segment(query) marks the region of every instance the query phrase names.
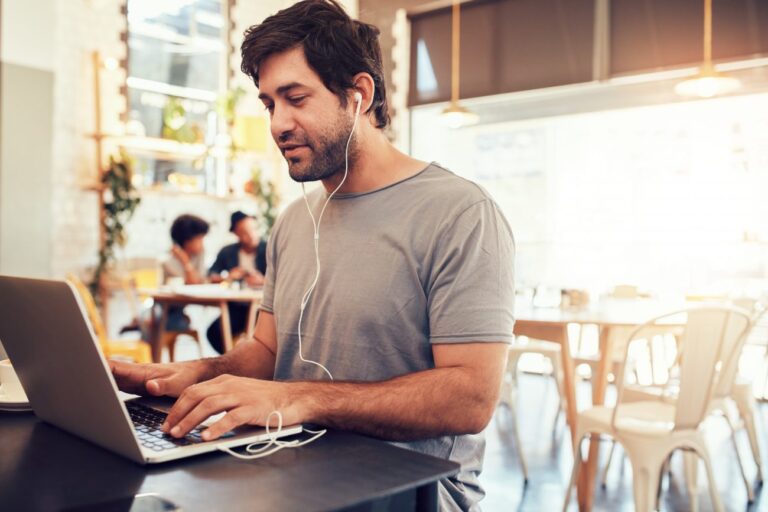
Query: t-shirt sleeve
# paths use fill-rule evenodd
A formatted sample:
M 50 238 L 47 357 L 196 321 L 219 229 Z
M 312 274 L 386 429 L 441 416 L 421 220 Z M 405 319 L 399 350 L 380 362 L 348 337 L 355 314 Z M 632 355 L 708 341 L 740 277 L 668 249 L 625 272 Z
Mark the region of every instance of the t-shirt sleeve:
M 174 257 L 170 257 L 170 258 L 164 261 L 161 265 L 163 276 L 163 283 L 166 284 L 170 278 L 184 277 L 184 270 L 183 266 L 179 260 Z
M 444 230 L 437 242 L 433 258 L 428 289 L 428 306 L 431 343 L 504 342 L 511 343 L 513 339 L 514 315 L 514 240 L 510 227 L 496 204 L 489 198 L 473 204 L 460 213 Z
M 281 222 L 281 218 L 278 219 L 274 226 L 265 250 L 266 266 L 265 281 L 263 291 L 263 296 L 260 309 L 270 313 L 274 313 L 274 297 L 276 273 L 276 249 L 277 243 L 276 239 L 278 235 Z

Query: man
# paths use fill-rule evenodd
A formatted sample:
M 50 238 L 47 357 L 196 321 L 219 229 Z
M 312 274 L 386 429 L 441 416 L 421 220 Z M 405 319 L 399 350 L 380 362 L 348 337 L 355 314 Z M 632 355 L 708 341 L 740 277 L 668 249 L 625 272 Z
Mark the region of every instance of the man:
M 204 238 L 209 230 L 209 224 L 203 219 L 197 216 L 189 214 L 184 214 L 177 217 L 172 224 L 170 234 L 173 242 L 170 257 L 162 263 L 163 283 L 168 284 L 174 280 L 178 280 L 186 284 L 200 284 L 205 282 L 204 249 Z M 190 319 L 184 312 L 184 306 L 173 306 L 168 307 L 165 329 L 169 331 L 185 331 L 190 329 Z M 160 311 L 160 305 L 155 305 L 153 309 L 159 323 Z
M 255 218 L 240 211 L 232 213 L 229 231 L 237 236 L 238 242 L 228 245 L 221 249 L 209 271 L 209 281 L 216 283 L 224 281 L 232 281 L 242 282 L 251 287 L 256 287 L 264 285 L 264 275 L 266 271 L 266 249 L 267 243 L 259 237 Z M 233 335 L 238 335 L 245 331 L 249 308 L 248 304 L 231 303 L 228 308 Z M 207 337 L 213 348 L 221 354 L 225 350 L 221 330 L 221 317 L 208 326 Z
M 392 146 L 382 131 L 389 121 L 376 27 L 351 20 L 334 0 L 305 0 L 248 29 L 242 48 L 243 70 L 253 78 L 271 118 L 271 132 L 288 162 L 291 178 L 301 182 L 321 180 L 323 186 L 289 207 L 276 223 L 267 250 L 268 267 L 263 302 L 252 340 L 244 341 L 224 356 L 195 362 L 141 366 L 113 363 L 113 371 L 122 389 L 179 397 L 163 428 L 179 437 L 213 413 L 227 413 L 206 431 L 210 440 L 241 424 L 264 425 L 270 412 L 279 410 L 285 423 L 314 423 L 358 432 L 462 463 L 461 473 L 440 484 L 440 503 L 443 510 L 475 509 L 483 493 L 478 482 L 484 447 L 482 432 L 494 412 L 513 326 L 513 240 L 507 222 L 484 190 L 436 165 L 414 160 Z M 318 218 L 331 191 L 341 184 L 340 192 L 327 203 L 318 240 L 306 207 Z M 346 147 L 355 122 L 356 92 L 360 94 L 360 114 L 349 148 L 349 174 L 344 182 Z M 310 302 L 302 309 L 305 292 L 316 279 L 315 241 L 321 268 Z M 319 363 L 333 375 L 332 383 Z

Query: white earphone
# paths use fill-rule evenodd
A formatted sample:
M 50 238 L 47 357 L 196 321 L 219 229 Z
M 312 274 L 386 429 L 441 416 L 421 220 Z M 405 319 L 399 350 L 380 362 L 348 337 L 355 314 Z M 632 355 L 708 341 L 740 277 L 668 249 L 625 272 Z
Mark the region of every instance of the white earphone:
M 347 141 L 345 152 L 345 170 L 343 178 L 339 184 L 328 197 L 316 222 L 312 212 L 302 183 L 302 190 L 307 208 L 313 223 L 314 231 L 314 248 L 316 264 L 316 273 L 312 283 L 305 293 L 301 301 L 298 325 L 299 356 L 302 361 L 318 366 L 333 380 L 333 376 L 327 368 L 320 363 L 303 357 L 302 350 L 301 325 L 304 311 L 319 279 L 320 273 L 319 244 L 319 229 L 323 214 L 330 200 L 345 182 L 348 174 L 348 167 L 349 146 L 357 124 L 362 102 L 362 94 L 357 90 L 353 96 L 356 103 L 355 119 Z M 266 423 L 266 432 L 269 438 L 265 441 L 250 444 L 245 448 L 246 454 L 238 453 L 228 447 L 220 447 L 219 449 L 239 459 L 248 460 L 262 458 L 270 455 L 285 448 L 293 448 L 309 444 L 325 434 L 326 430 L 315 431 L 304 428 L 305 432 L 312 434 L 311 438 L 301 441 L 294 440 L 288 441 L 277 440 L 282 429 L 283 416 L 279 410 L 275 410 L 268 415 Z M 273 433 L 270 429 L 270 421 L 273 415 L 277 418 L 277 431 Z
M 328 375 L 331 380 L 334 380 L 332 374 L 325 366 L 318 362 L 304 358 L 302 351 L 302 341 L 301 328 L 304 311 L 318 282 L 320 274 L 319 242 L 320 236 L 320 225 L 326 208 L 332 198 L 343 185 L 347 179 L 349 167 L 349 148 L 351 140 L 356 128 L 361 108 L 362 100 L 362 94 L 357 90 L 353 97 L 356 103 L 355 115 L 352 128 L 349 135 L 346 145 L 345 154 L 345 169 L 343 178 L 338 185 L 331 193 L 326 200 L 322 208 L 318 219 L 316 221 L 307 198 L 303 181 L 302 184 L 302 190 L 306 206 L 313 224 L 314 232 L 314 248 L 316 268 L 315 278 L 303 296 L 300 306 L 300 312 L 298 326 L 299 356 L 301 361 L 315 365 L 319 367 Z

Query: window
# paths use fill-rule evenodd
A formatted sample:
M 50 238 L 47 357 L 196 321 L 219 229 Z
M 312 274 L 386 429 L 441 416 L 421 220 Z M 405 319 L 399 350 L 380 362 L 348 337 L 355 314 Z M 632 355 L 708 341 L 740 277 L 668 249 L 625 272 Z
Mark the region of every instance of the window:
M 160 146 L 145 143 L 128 150 L 137 158 L 137 170 L 144 185 L 212 193 L 220 188 L 216 183 L 222 175 L 218 168 L 225 164 L 211 157 L 206 148 L 213 145 L 217 134 L 224 129 L 216 112 L 216 103 L 227 88 L 227 37 L 228 27 L 226 7 L 221 0 L 127 0 L 129 54 L 127 86 L 129 129 L 132 135 L 169 139 L 180 143 L 200 145 L 196 148 L 185 147 L 181 152 L 166 144 Z
M 587 82 L 592 79 L 592 64 L 594 0 L 489 0 L 462 4 L 461 18 L 460 97 L 474 97 L 560 85 Z M 450 95 L 451 53 L 451 9 L 447 8 L 411 16 L 411 79 L 409 103 L 415 105 L 448 100 Z

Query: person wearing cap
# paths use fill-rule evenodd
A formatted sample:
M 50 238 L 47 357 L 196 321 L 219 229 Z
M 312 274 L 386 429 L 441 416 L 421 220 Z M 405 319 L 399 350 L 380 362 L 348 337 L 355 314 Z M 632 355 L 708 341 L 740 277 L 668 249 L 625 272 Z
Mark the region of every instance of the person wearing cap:
M 224 281 L 245 283 L 249 287 L 263 286 L 266 270 L 266 249 L 267 243 L 259 237 L 256 218 L 241 211 L 236 211 L 231 216 L 230 226 L 229 230 L 237 236 L 238 242 L 223 247 L 219 252 L 216 259 L 208 273 L 210 281 L 215 283 Z M 234 337 L 245 331 L 248 313 L 248 305 L 233 303 L 229 306 L 230 321 Z M 213 348 L 219 353 L 223 353 L 223 339 L 221 331 L 221 318 L 217 318 L 209 327 L 207 331 L 207 337 Z

